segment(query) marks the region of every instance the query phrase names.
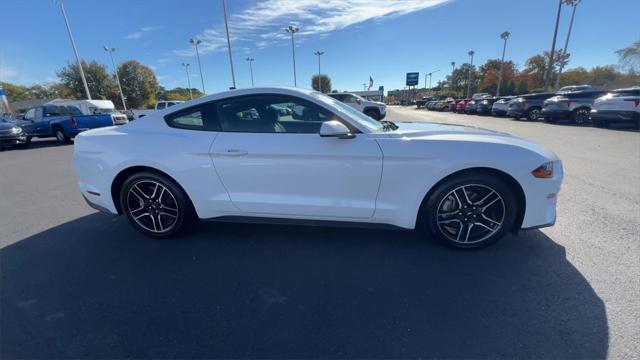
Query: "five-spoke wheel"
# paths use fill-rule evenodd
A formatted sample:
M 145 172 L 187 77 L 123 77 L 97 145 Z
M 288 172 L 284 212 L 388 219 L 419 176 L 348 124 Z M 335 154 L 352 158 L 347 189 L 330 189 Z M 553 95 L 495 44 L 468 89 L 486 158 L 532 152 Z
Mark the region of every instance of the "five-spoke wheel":
M 428 228 L 433 236 L 448 245 L 457 247 L 472 248 L 485 246 L 503 237 L 512 227 L 516 217 L 516 203 L 513 191 L 505 181 L 498 177 L 487 174 L 480 173 L 476 174 L 466 174 L 446 181 L 437 187 L 432 195 L 425 202 L 421 214 L 429 224 Z
M 171 180 L 163 176 L 153 173 L 138 173 L 128 178 L 123 185 L 121 192 L 121 206 L 134 228 L 148 235 L 159 237 L 166 237 L 174 234 L 180 230 L 190 209 L 189 202 L 181 189 Z

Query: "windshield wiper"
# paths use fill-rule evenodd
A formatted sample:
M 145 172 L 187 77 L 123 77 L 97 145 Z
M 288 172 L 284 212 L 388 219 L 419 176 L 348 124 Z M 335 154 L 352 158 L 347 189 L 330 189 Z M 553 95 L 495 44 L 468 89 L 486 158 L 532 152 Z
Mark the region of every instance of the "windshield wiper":
M 388 120 L 384 120 L 379 122 L 383 125 L 383 130 L 386 131 L 393 131 L 398 129 L 399 127 L 393 122 Z

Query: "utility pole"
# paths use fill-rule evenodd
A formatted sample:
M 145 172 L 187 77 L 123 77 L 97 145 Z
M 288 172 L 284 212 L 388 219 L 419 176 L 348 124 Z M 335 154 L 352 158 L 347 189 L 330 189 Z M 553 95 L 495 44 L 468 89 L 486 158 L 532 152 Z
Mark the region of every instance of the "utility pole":
M 544 91 L 548 91 L 548 87 L 552 73 L 555 51 L 556 42 L 558 29 L 560 18 L 561 11 L 563 0 L 559 0 L 556 20 L 555 27 L 549 59 L 549 64 L 544 77 Z
M 432 87 L 431 85 L 433 84 L 431 82 L 432 78 L 432 74 L 433 74 L 440 71 L 439 69 L 428 73 L 427 75 L 429 76 L 429 89 L 433 88 Z
M 511 34 L 507 31 L 503 32 L 500 36 L 504 41 L 503 49 L 500 67 L 498 84 L 497 86 L 496 97 L 500 96 L 501 83 L 502 83 L 503 76 L 504 60 L 507 42 L 508 39 L 510 35 Z
M 205 89 L 205 87 L 200 59 L 198 45 L 203 42 L 202 41 L 196 38 L 191 38 L 189 42 L 195 46 L 195 47 L 198 64 L 200 76 L 201 78 L 202 90 L 203 94 L 206 94 Z
M 252 64 L 255 59 L 251 57 L 247 57 L 246 60 L 249 64 L 250 68 L 251 80 L 252 87 L 254 87 L 254 79 L 252 67 Z
M 567 35 L 563 51 L 563 60 L 566 60 L 566 57 L 571 33 L 577 6 L 581 0 L 565 0 L 565 4 L 572 6 L 573 8 Z M 564 66 L 564 62 L 561 62 L 557 78 L 555 83 L 554 90 L 558 91 L 560 79 Z
M 295 49 L 294 34 L 300 31 L 299 27 L 296 27 L 292 25 L 290 25 L 284 30 L 287 32 L 291 34 L 292 51 L 293 65 L 294 85 L 294 87 L 297 87 L 296 64 L 295 55 Z
M 127 108 L 125 98 L 121 85 L 121 84 L 116 66 L 113 57 L 113 52 L 117 49 L 113 48 L 109 48 L 108 46 L 104 45 L 103 48 L 105 51 L 109 53 L 112 64 L 120 93 L 123 106 L 123 108 L 126 112 Z
M 188 67 L 191 65 L 188 63 L 183 63 L 181 64 L 185 69 L 186 73 L 188 82 L 188 87 L 191 101 L 192 100 L 193 100 L 192 90 L 191 88 L 189 70 L 188 72 Z
M 317 50 L 319 51 L 313 52 L 315 53 L 313 54 L 318 56 L 318 86 L 319 92 L 322 92 L 321 82 L 320 78 L 321 72 L 321 61 L 320 59 L 322 54 L 323 56 L 324 52 Z
M 468 53 L 469 56 L 471 57 L 469 71 L 468 69 L 467 94 L 467 98 L 469 98 L 470 97 L 471 81 L 473 66 L 473 59 L 475 52 L 472 50 L 471 49 Z
M 454 78 L 455 66 L 455 62 L 453 61 L 450 63 L 452 67 L 451 80 L 451 81 L 450 88 L 451 86 L 451 91 L 454 91 Z
M 70 28 L 64 7 L 63 0 L 59 0 L 61 11 L 72 47 L 77 61 L 77 64 L 86 94 L 88 100 L 92 100 L 82 65 L 72 33 Z
M 235 77 L 233 63 L 231 45 L 229 33 L 226 6 L 226 0 L 222 0 L 225 26 L 227 42 L 228 46 L 228 54 L 231 71 L 232 81 L 232 89 L 235 89 L 236 87 Z

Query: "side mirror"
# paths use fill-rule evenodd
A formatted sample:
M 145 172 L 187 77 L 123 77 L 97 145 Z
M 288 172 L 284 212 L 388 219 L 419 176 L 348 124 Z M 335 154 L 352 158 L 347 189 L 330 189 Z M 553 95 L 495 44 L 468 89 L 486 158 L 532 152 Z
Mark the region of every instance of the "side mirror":
M 321 137 L 335 137 L 341 139 L 349 139 L 355 137 L 345 125 L 340 122 L 335 120 L 330 120 L 332 121 L 327 121 L 322 123 L 319 133 Z
M 356 103 L 360 105 L 361 104 L 361 100 L 360 99 L 356 99 Z

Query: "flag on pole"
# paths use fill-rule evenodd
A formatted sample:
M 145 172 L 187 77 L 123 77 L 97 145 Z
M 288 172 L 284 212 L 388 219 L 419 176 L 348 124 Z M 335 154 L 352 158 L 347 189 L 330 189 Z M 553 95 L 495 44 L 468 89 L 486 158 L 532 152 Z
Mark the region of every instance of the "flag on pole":
M 368 88 L 369 92 L 370 91 L 372 87 L 374 82 L 371 76 L 370 76 Z
M 8 113 L 10 112 L 9 105 L 7 99 L 5 95 L 5 91 L 0 85 L 0 115 L 3 113 Z

